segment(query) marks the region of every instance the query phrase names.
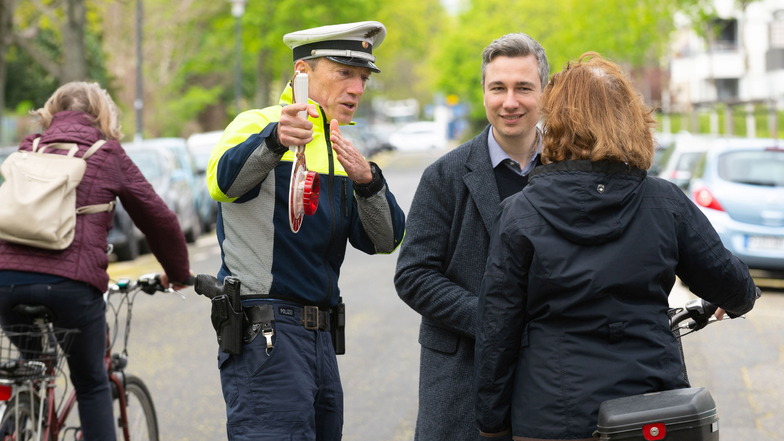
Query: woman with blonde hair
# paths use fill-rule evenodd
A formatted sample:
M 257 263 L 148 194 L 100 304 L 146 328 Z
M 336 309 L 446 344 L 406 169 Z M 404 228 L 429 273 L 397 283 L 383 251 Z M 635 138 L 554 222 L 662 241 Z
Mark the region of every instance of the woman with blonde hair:
M 4 328 L 30 322 L 14 311 L 14 306 L 21 303 L 46 305 L 56 313 L 54 327 L 78 329 L 67 353 L 71 380 L 76 390 L 83 440 L 115 441 L 111 391 L 103 359 L 106 341 L 105 303 L 102 295 L 108 288 L 107 234 L 112 225 L 113 211 L 77 215 L 74 239 L 65 250 L 53 250 L 33 247 L 0 240 L 0 323 Z M 29 135 L 21 143 L 19 151 L 30 151 L 37 137 L 41 146 L 54 143 L 76 143 L 79 149 L 75 156 L 80 157 L 100 138 L 107 142 L 88 159 L 85 173 L 77 189 L 76 206 L 111 203 L 118 197 L 134 222 L 145 235 L 151 250 L 164 268 L 163 285 L 181 289 L 190 275 L 186 242 L 175 215 L 166 205 L 125 152 L 118 141 L 122 136 L 116 106 L 108 93 L 96 83 L 72 82 L 59 87 L 42 107 L 34 112 L 44 131 Z M 68 153 L 60 149 L 46 152 Z
M 594 53 L 587 53 L 551 78 L 539 103 L 543 118 L 543 165 L 532 171 L 527 188 L 504 202 L 493 234 L 479 301 L 475 375 L 477 422 L 484 438 L 527 441 L 590 440 L 595 429 L 600 402 L 624 396 L 688 387 L 678 346 L 668 323 L 668 297 L 677 276 L 697 295 L 717 305 L 734 318 L 751 310 L 759 293 L 745 265 L 725 249 L 708 220 L 676 185 L 646 174 L 654 153 L 652 113 L 618 66 Z

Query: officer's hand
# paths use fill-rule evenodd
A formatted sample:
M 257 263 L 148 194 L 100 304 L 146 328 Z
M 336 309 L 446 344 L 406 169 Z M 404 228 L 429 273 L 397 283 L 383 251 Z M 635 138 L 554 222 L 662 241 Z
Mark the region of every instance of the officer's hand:
M 281 116 L 277 130 L 278 141 L 285 146 L 302 146 L 313 140 L 313 124 L 305 118 L 300 118 L 297 114 L 301 111 L 307 110 L 310 116 L 315 117 L 319 116 L 315 105 L 309 104 L 292 104 L 283 107 L 281 111 Z
M 332 143 L 332 149 L 336 152 L 338 161 L 340 162 L 347 173 L 348 177 L 353 181 L 362 184 L 366 184 L 372 182 L 372 174 L 369 162 L 361 154 L 353 145 L 349 140 L 342 136 L 339 127 L 338 121 L 334 119 L 330 123 L 330 139 Z

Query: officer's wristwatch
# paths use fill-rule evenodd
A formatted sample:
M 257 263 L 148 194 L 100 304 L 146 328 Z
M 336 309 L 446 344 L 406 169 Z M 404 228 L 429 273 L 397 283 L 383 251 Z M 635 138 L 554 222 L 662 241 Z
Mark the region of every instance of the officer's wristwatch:
M 369 197 L 381 190 L 383 187 L 383 176 L 380 169 L 376 163 L 370 162 L 370 166 L 372 175 L 372 179 L 369 183 L 365 184 L 358 183 L 354 181 L 354 187 L 357 194 L 364 197 Z

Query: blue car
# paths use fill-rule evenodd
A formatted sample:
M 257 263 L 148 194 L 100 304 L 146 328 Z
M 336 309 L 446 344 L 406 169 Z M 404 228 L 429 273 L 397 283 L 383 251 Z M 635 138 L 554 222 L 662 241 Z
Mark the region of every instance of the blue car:
M 780 140 L 751 138 L 721 138 L 714 141 L 695 167 L 689 190 L 692 199 L 706 215 L 719 234 L 724 245 L 750 268 L 774 272 L 778 275 L 784 275 L 784 149 Z

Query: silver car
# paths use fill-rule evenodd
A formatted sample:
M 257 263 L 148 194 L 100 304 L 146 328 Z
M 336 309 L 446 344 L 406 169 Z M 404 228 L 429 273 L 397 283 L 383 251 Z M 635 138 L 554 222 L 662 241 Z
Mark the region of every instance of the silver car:
M 694 201 L 703 211 L 719 234 L 724 245 L 750 268 L 784 273 L 784 148 L 779 140 L 747 138 L 722 138 L 714 141 L 695 167 L 693 178 L 689 186 L 689 193 Z

